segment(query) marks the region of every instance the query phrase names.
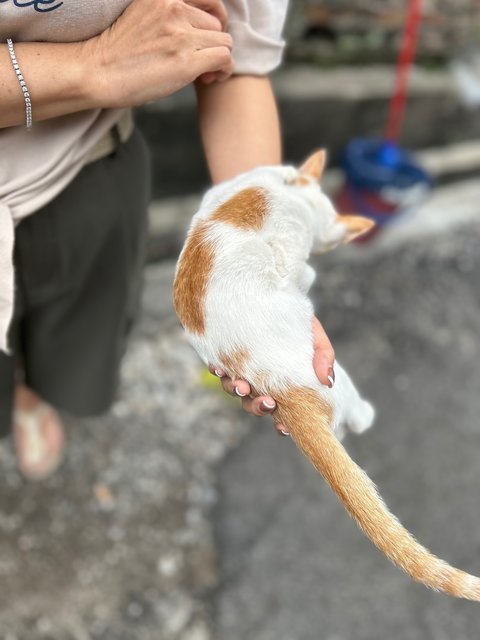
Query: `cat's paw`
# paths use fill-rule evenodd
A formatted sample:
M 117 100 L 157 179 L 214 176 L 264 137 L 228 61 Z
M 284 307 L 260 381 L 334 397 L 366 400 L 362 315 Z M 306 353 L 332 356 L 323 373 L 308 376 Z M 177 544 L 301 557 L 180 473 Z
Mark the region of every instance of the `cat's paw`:
M 361 401 L 358 406 L 355 413 L 354 419 L 350 421 L 349 426 L 350 431 L 358 434 L 362 433 L 371 427 L 373 423 L 375 416 L 375 411 L 373 407 L 369 402 L 365 401 Z

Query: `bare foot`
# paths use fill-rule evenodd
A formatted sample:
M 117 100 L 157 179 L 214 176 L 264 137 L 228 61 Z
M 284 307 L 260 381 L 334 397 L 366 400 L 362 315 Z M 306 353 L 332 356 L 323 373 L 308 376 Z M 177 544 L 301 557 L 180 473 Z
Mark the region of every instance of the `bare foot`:
M 63 458 L 65 443 L 65 438 L 63 426 L 59 416 L 55 409 L 43 401 L 35 392 L 24 385 L 17 385 L 15 392 L 13 420 L 13 435 L 19 471 L 27 479 L 35 481 L 43 480 L 53 474 L 59 466 Z

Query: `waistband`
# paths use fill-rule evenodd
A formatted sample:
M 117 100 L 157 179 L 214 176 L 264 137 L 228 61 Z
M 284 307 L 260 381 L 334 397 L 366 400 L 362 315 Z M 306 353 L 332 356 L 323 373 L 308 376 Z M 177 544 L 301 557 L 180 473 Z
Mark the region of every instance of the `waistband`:
M 87 158 L 86 164 L 94 162 L 111 154 L 117 149 L 119 145 L 124 143 L 129 139 L 133 132 L 134 128 L 134 123 L 133 114 L 131 109 L 126 109 L 123 113 L 119 121 L 105 134 L 101 137 L 91 150 Z

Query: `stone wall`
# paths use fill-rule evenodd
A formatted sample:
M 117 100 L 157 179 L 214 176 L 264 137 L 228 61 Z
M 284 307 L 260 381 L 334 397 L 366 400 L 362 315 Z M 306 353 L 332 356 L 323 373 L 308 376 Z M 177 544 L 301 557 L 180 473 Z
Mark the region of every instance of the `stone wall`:
M 287 32 L 290 41 L 289 56 L 291 60 L 314 61 L 320 64 L 387 62 L 394 60 L 397 54 L 408 4 L 406 0 L 306 0 L 292 3 Z M 423 0 L 423 17 L 418 48 L 418 59 L 426 63 L 441 63 L 462 52 L 480 41 L 480 0 Z

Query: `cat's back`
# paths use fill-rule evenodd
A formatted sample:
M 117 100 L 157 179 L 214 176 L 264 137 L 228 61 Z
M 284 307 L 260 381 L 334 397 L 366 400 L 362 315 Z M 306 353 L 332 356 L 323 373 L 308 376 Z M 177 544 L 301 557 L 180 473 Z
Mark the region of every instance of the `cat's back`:
M 271 267 L 271 257 L 268 245 L 265 241 L 265 230 L 271 224 L 279 194 L 280 185 L 269 174 L 254 171 L 211 189 L 205 196 L 199 210 L 194 217 L 177 268 L 177 278 L 192 277 L 194 271 L 208 273 L 209 280 L 214 280 L 220 275 L 223 280 L 237 280 L 249 272 L 250 278 L 261 277 L 263 270 Z
M 198 211 L 193 218 L 186 241 L 178 261 L 173 292 L 175 309 L 183 324 L 196 333 L 203 333 L 205 326 L 205 302 L 220 297 L 238 298 L 239 290 L 254 278 L 259 278 L 265 269 L 265 252 L 258 235 L 269 214 L 269 191 L 265 181 L 252 180 L 250 175 L 210 189 L 205 196 Z
M 274 297 L 276 308 L 288 306 L 287 296 L 302 297 L 294 286 L 289 287 L 288 274 L 278 269 L 279 254 L 277 241 L 282 228 L 281 212 L 296 195 L 285 186 L 285 166 L 251 172 L 210 190 L 203 199 L 200 209 L 194 216 L 188 237 L 178 263 L 174 289 L 174 303 L 178 314 L 185 326 L 185 319 L 192 326 L 191 318 L 203 318 L 207 315 L 226 321 L 225 314 L 234 317 L 250 315 L 254 308 L 257 320 L 270 314 Z M 202 333 L 205 327 L 205 320 L 192 323 L 195 332 Z M 291 236 L 289 228 L 286 233 Z
M 241 179 L 212 190 L 206 196 L 192 222 L 190 232 L 178 263 L 174 289 L 174 302 L 177 313 L 195 348 L 205 362 L 219 362 L 219 355 L 229 344 L 232 349 L 248 347 L 249 351 L 256 354 L 256 363 L 265 370 L 279 368 L 280 362 L 275 360 L 275 353 L 291 362 L 299 361 L 298 372 L 311 360 L 311 303 L 295 284 L 289 274 L 278 270 L 279 255 L 273 241 L 278 234 L 280 205 L 285 205 L 289 195 L 283 188 L 285 182 L 277 176 L 250 176 L 245 181 Z

